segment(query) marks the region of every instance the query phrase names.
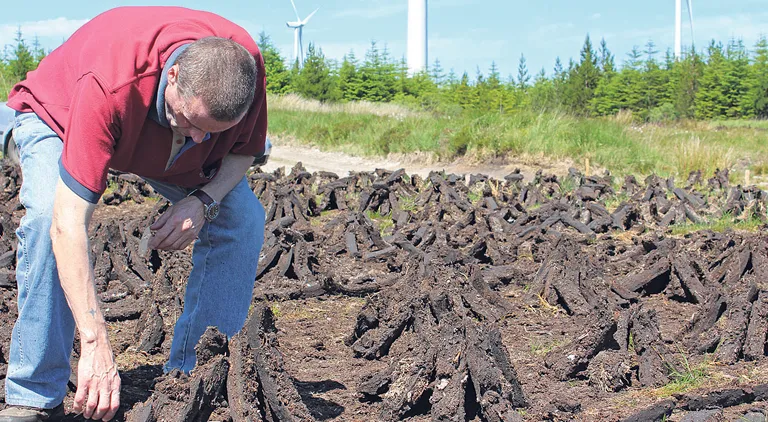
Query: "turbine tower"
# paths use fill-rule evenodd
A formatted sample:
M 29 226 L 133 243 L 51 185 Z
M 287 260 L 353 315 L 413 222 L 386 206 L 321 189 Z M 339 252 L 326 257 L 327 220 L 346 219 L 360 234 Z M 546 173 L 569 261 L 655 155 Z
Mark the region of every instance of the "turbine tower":
M 299 69 L 303 66 L 304 61 L 303 40 L 302 41 L 303 28 L 314 14 L 320 9 L 318 8 L 303 20 L 300 18 L 294 2 L 294 0 L 290 0 L 296 14 L 297 21 L 290 22 L 292 21 L 286 22 L 287 27 L 294 29 L 294 62 L 298 62 Z
M 676 0 L 675 9 L 675 42 L 674 47 L 675 57 L 679 59 L 682 55 L 682 0 Z M 691 29 L 691 41 L 693 44 L 693 36 L 694 32 L 693 27 L 692 4 L 692 0 L 686 0 L 688 10 L 690 27 Z
M 408 0 L 408 21 L 407 44 L 407 59 L 409 71 L 413 74 L 425 70 L 428 62 L 427 35 L 427 0 Z

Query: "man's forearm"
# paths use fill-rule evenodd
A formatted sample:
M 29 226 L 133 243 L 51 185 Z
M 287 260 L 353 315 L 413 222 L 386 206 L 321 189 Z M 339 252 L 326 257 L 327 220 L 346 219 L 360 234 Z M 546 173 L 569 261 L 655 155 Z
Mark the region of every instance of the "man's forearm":
M 79 330 L 82 342 L 97 342 L 106 340 L 106 326 L 97 298 L 92 269 L 88 253 L 87 227 L 93 210 L 92 206 L 86 204 L 79 198 L 73 198 L 74 194 L 60 181 L 56 195 L 52 224 L 50 232 L 54 254 L 56 258 L 61 285 L 70 308 Z
M 253 163 L 254 157 L 250 156 L 230 154 L 225 156 L 218 172 L 212 180 L 202 188 L 205 192 L 215 200 L 219 202 L 237 185 Z

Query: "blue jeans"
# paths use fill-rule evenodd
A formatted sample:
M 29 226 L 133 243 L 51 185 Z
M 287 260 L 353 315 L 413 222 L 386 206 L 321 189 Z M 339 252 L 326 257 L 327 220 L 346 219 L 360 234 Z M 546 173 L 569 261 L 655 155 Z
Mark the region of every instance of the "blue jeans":
M 63 401 L 71 372 L 70 360 L 75 330 L 75 323 L 60 284 L 49 232 L 51 224 L 55 187 L 59 178 L 59 162 L 63 145 L 61 139 L 33 113 L 16 113 L 13 135 L 19 151 L 23 178 L 19 199 L 27 211 L 18 228 L 17 273 L 19 315 L 13 330 L 6 381 L 6 403 L 45 408 L 55 407 Z M 194 347 L 207 326 L 215 326 L 230 337 L 243 327 L 250 306 L 259 254 L 263 243 L 265 216 L 264 209 L 243 178 L 222 201 L 218 219 L 204 225 L 194 246 L 192 270 L 187 281 L 183 311 L 176 323 L 169 358 L 164 370 L 178 368 L 188 373 L 193 369 L 196 359 Z M 176 186 L 148 180 L 155 190 L 172 202 L 183 199 L 190 190 Z

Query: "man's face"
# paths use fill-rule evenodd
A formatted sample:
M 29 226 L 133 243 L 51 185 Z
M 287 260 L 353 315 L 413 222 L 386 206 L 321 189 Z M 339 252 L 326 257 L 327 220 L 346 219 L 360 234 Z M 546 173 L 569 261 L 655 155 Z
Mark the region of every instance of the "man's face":
M 191 137 L 195 143 L 202 143 L 207 133 L 215 133 L 222 132 L 236 125 L 242 118 L 229 122 L 221 122 L 210 117 L 207 108 L 200 99 L 196 97 L 186 98 L 182 97 L 178 89 L 178 65 L 174 65 L 169 71 L 168 76 L 168 83 L 165 94 L 165 107 L 166 116 L 173 131 L 187 137 Z

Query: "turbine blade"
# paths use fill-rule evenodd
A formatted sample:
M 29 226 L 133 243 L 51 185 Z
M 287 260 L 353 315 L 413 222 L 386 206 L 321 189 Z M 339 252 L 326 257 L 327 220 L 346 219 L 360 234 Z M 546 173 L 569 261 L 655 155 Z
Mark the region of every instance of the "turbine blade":
M 692 42 L 693 44 L 694 28 L 693 17 L 692 4 L 692 0 L 687 0 L 687 3 L 689 15 L 689 19 L 691 30 Z
M 306 24 L 310 19 L 319 9 L 318 7 L 315 11 L 314 11 L 302 21 L 302 24 Z
M 300 19 L 297 9 L 295 5 L 294 0 L 291 0 L 291 3 L 295 12 L 296 16 L 298 21 L 301 21 L 301 17 Z

